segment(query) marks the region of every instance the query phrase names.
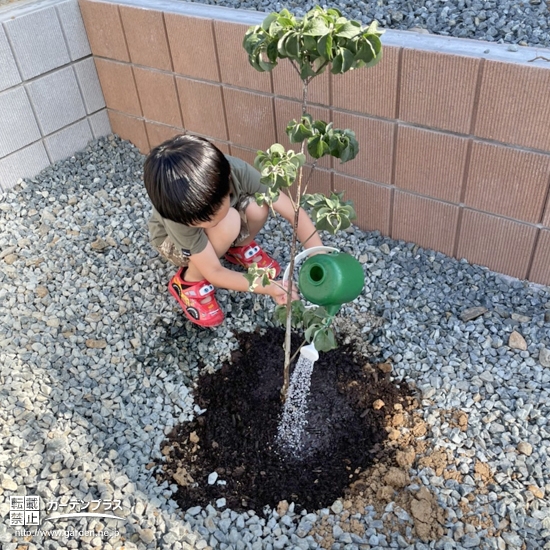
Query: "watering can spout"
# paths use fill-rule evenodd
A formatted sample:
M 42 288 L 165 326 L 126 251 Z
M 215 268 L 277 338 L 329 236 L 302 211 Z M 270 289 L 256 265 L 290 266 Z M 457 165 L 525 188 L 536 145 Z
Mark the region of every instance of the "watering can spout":
M 313 363 L 319 359 L 319 354 L 313 343 L 307 345 L 302 347 L 300 351 L 300 355 Z

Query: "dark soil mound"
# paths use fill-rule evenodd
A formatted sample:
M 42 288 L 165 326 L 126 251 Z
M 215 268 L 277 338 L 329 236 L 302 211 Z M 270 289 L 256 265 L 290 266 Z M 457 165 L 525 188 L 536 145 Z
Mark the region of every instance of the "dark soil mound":
M 208 410 L 193 421 L 176 427 L 163 445 L 163 453 L 167 459 L 158 478 L 180 486 L 175 498 L 182 509 L 210 503 L 223 496 L 232 510 L 262 509 L 266 505 L 275 506 L 283 499 L 308 509 L 325 508 L 343 494 L 345 488 L 382 453 L 382 442 L 386 436 L 383 410 L 377 410 L 372 404 L 380 398 L 385 404 L 384 411 L 390 410 L 409 393 L 408 388 L 396 385 L 389 380 L 389 375 L 371 367 L 364 358 L 356 358 L 352 347 L 343 347 L 321 355 L 314 368 L 309 401 L 305 442 L 307 456 L 299 460 L 286 456 L 278 450 L 275 439 L 282 408 L 280 396 L 284 358 L 282 345 L 284 337 L 282 330 L 271 329 L 264 334 L 244 334 L 240 336 L 240 350 L 234 353 L 231 364 L 225 364 L 218 373 L 200 376 L 195 398 L 199 406 Z M 218 482 L 209 486 L 207 478 L 214 470 L 219 474 Z

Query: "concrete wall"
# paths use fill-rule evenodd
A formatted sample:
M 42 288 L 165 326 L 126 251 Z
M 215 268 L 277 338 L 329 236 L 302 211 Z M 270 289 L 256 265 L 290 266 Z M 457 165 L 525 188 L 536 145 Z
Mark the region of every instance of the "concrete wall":
M 5 190 L 14 186 L 20 178 L 33 176 L 50 164 L 84 148 L 91 139 L 110 133 L 110 126 L 100 85 L 77 1 L 73 0 L 56 1 L 10 4 L 0 8 L 0 188 Z
M 311 85 L 311 114 L 355 131 L 361 148 L 358 158 L 346 164 L 324 159 L 315 173 L 313 190 L 343 190 L 356 204 L 359 226 L 477 263 L 506 274 L 550 285 L 550 101 L 550 63 L 540 58 L 545 52 L 468 40 L 437 37 L 409 32 L 388 31 L 383 37 L 384 59 L 376 68 L 335 76 L 324 74 Z M 143 152 L 182 130 L 212 138 L 221 149 L 251 162 L 257 149 L 265 149 L 275 142 L 288 143 L 284 129 L 289 120 L 300 115 L 300 82 L 289 67 L 282 64 L 270 74 L 256 72 L 248 63 L 241 42 L 247 26 L 261 22 L 265 14 L 179 2 L 156 2 L 152 10 L 144 0 L 123 0 L 117 3 L 80 0 L 80 4 L 114 131 L 135 143 Z

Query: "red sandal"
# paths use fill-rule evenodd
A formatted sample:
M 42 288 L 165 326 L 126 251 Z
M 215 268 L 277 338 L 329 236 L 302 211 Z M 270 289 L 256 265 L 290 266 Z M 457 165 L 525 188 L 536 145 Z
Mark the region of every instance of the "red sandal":
M 224 319 L 224 314 L 214 296 L 215 288 L 206 280 L 190 283 L 184 282 L 184 273 L 186 268 L 182 266 L 172 278 L 168 286 L 169 291 L 179 303 L 182 308 L 185 315 L 191 322 L 203 327 L 214 327 L 220 325 Z
M 278 262 L 263 251 L 259 245 L 255 241 L 251 241 L 248 245 L 230 248 L 225 255 L 225 259 L 229 262 L 233 264 L 239 265 L 246 269 L 252 266 L 255 262 L 259 268 L 275 268 L 275 278 L 279 275 L 281 268 Z

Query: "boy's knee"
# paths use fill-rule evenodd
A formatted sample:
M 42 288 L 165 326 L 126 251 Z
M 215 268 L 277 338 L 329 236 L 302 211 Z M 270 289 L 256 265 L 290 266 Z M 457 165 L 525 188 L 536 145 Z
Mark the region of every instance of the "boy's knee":
M 256 203 L 255 201 L 251 201 L 247 206 L 245 210 L 245 213 L 248 220 L 255 220 L 259 221 L 264 222 L 266 221 L 269 213 L 269 207 L 265 204 L 261 206 Z
M 240 232 L 241 228 L 241 222 L 242 224 L 241 216 L 236 209 L 232 207 L 229 213 L 231 217 L 229 224 L 230 226 L 230 231 L 232 239 L 231 243 L 237 238 Z
M 233 242 L 237 237 L 240 231 L 241 225 L 241 220 L 240 215 L 235 208 L 231 207 L 226 216 L 219 224 L 214 227 L 205 230 L 209 239 L 209 240 L 216 239 L 228 240 L 229 242 Z

